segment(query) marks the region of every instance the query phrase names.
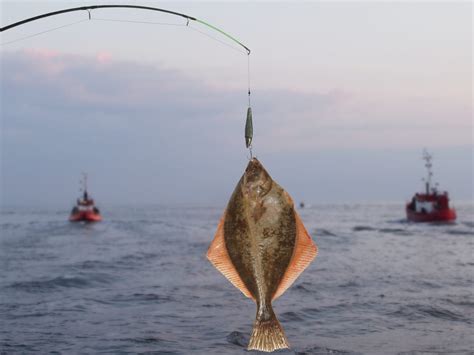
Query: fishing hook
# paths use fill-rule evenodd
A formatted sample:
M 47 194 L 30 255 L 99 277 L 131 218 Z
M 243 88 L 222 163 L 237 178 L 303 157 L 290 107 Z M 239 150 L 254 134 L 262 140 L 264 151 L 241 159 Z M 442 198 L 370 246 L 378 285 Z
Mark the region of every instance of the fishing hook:
M 251 145 L 248 147 L 249 151 L 249 158 L 248 158 L 250 162 L 253 158 L 253 156 L 252 145 Z

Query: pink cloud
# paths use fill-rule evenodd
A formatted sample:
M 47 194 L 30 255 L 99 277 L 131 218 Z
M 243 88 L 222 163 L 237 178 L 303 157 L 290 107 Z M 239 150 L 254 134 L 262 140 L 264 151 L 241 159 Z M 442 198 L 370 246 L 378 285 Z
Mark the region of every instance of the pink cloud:
M 112 58 L 111 53 L 104 51 L 102 51 L 97 53 L 96 58 L 97 62 L 104 64 L 110 62 Z
M 37 66 L 44 72 L 49 75 L 57 75 L 64 71 L 66 64 L 64 60 L 63 55 L 56 51 L 44 48 L 36 48 L 30 49 L 23 50 L 29 60 L 34 61 Z
M 25 53 L 31 57 L 34 57 L 38 59 L 48 59 L 59 56 L 59 52 L 45 48 L 32 48 L 28 49 L 25 49 Z

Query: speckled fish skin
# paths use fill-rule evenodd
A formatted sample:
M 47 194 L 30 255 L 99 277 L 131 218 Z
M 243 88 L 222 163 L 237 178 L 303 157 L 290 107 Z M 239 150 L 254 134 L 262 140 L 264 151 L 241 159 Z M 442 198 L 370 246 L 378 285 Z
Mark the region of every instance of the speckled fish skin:
M 224 223 L 224 235 L 225 245 L 231 261 L 246 287 L 257 303 L 257 315 L 248 349 L 253 350 L 270 351 L 289 347 L 286 337 L 272 309 L 271 301 L 277 290 L 287 269 L 294 251 L 296 239 L 296 223 L 293 202 L 286 192 L 273 180 L 258 160 L 254 158 L 250 161 L 227 206 Z
M 208 259 L 226 278 L 246 296 L 257 302 L 257 313 L 248 349 L 268 352 L 289 347 L 285 334 L 273 311 L 271 302 L 285 292 L 317 255 L 318 250 L 295 210 L 293 202 L 289 194 L 273 180 L 258 160 L 254 158 L 249 163 L 242 177 L 234 190 L 227 207 L 218 225 L 216 233 L 207 253 Z
M 269 318 L 272 312 L 271 307 L 271 301 L 289 264 L 294 249 L 296 237 L 296 224 L 293 204 L 286 193 L 269 175 L 257 159 L 251 159 L 228 204 L 224 224 L 224 236 L 226 247 L 233 264 L 244 283 L 257 302 L 259 315 L 264 319 Z

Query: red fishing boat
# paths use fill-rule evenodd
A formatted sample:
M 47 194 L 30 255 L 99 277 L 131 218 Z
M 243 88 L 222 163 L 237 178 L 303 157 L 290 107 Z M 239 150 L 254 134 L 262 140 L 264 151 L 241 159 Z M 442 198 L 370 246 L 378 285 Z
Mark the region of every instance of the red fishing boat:
M 431 179 L 433 175 L 431 168 L 432 168 L 432 157 L 425 149 L 423 153 L 423 159 L 426 161 L 425 166 L 427 169 L 427 178 L 423 179 L 425 182 L 425 193 L 416 193 L 412 198 L 411 202 L 407 203 L 406 208 L 407 220 L 415 222 L 445 222 L 454 221 L 456 218 L 456 212 L 454 208 L 450 208 L 448 192 L 439 192 L 436 186 L 431 188 Z
M 84 221 L 87 222 L 97 222 L 102 220 L 99 209 L 95 205 L 93 199 L 89 197 L 87 190 L 87 174 L 84 174 L 83 181 L 82 179 L 83 189 L 82 187 L 83 194 L 82 198 L 77 199 L 76 206 L 74 206 L 69 217 L 69 221 L 74 222 Z

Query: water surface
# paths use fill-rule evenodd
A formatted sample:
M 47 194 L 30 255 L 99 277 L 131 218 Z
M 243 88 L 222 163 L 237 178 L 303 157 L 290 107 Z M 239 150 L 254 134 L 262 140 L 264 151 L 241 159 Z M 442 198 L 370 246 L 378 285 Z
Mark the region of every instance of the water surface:
M 104 221 L 96 224 L 74 224 L 67 222 L 67 210 L 39 210 L 24 208 L 3 208 L 0 223 L 0 353 L 68 353 L 244 354 L 255 315 L 255 304 L 247 299 L 210 265 L 204 256 L 224 207 L 165 207 L 115 208 L 103 206 Z M 275 302 L 274 307 L 293 349 L 280 353 L 300 354 L 474 354 L 473 324 L 474 300 L 472 291 L 474 226 L 472 205 L 458 205 L 458 221 L 452 225 L 407 223 L 403 218 L 403 206 L 395 204 L 319 205 L 299 210 L 302 218 L 319 247 L 318 258 L 285 294 Z

